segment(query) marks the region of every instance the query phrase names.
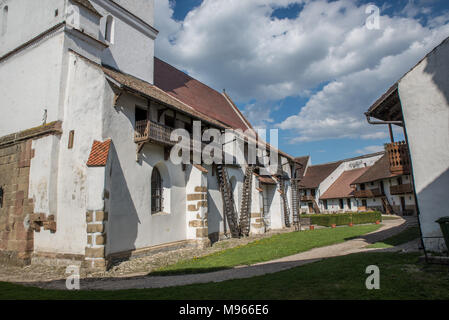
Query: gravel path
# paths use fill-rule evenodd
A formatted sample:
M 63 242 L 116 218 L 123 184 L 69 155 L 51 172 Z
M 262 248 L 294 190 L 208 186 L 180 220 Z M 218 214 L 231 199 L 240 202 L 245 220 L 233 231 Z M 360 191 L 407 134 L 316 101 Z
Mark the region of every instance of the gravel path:
M 316 248 L 309 251 L 278 259 L 249 266 L 241 266 L 230 269 L 208 273 L 168 276 L 140 276 L 123 278 L 87 279 L 81 279 L 81 290 L 109 290 L 132 289 L 157 288 L 201 283 L 218 282 L 234 279 L 240 279 L 278 272 L 314 262 L 327 258 L 346 255 L 353 253 L 373 251 L 388 251 L 415 250 L 419 250 L 416 241 L 393 248 L 383 249 L 375 249 L 363 248 L 368 245 L 388 238 L 402 231 L 413 224 L 412 220 L 397 219 L 393 220 L 385 220 L 382 227 L 376 231 L 342 243 L 320 248 Z M 60 280 L 43 283 L 34 283 L 30 285 L 51 289 L 58 289 L 65 290 L 65 280 Z

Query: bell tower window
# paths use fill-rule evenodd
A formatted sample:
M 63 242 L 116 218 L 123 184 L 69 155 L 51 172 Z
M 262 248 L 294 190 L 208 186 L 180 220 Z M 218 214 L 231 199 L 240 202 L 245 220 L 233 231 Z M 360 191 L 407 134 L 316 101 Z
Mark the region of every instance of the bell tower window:
M 1 34 L 2 36 L 6 34 L 8 25 L 8 14 L 9 10 L 8 6 L 6 6 L 2 9 L 1 26 Z
M 114 41 L 114 20 L 112 16 L 110 15 L 106 18 L 105 31 L 105 40 L 110 43 L 113 43 Z

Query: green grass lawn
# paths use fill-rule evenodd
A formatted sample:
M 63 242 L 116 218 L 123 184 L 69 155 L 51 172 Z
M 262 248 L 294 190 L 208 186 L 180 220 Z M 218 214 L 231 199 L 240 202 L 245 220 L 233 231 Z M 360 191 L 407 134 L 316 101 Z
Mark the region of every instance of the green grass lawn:
M 244 279 L 234 280 L 218 283 L 199 284 L 179 287 L 156 289 L 140 289 L 116 291 L 60 291 L 46 290 L 5 283 L 0 283 L 0 299 L 145 299 L 160 300 L 187 299 L 191 300 L 212 299 L 222 300 L 275 299 L 283 300 L 294 299 L 449 299 L 449 271 L 447 266 L 428 265 L 418 262 L 419 253 L 402 254 L 398 253 L 361 253 L 333 258 L 273 274 Z M 380 290 L 366 290 L 365 281 L 368 275 L 364 273 L 368 265 L 377 265 L 380 269 Z
M 412 227 L 407 229 L 396 235 L 386 239 L 380 242 L 375 243 L 367 246 L 367 248 L 388 248 L 403 244 L 416 239 L 420 237 L 419 228 L 417 227 Z
M 243 246 L 233 248 L 217 252 L 210 255 L 195 259 L 184 260 L 172 265 L 157 270 L 151 275 L 166 275 L 208 272 L 216 270 L 231 268 L 240 265 L 248 265 L 260 262 L 267 261 L 291 255 L 309 250 L 313 248 L 320 247 L 343 242 L 348 239 L 352 238 L 377 230 L 381 225 L 362 225 L 351 227 L 341 227 L 333 229 L 327 229 L 311 230 L 281 234 L 255 241 Z

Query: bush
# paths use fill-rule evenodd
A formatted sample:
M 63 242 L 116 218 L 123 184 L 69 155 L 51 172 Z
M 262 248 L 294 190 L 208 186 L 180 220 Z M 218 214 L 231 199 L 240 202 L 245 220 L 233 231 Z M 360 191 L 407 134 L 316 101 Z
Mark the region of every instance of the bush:
M 354 225 L 359 224 L 374 223 L 377 221 L 382 221 L 381 212 L 374 211 L 372 212 L 351 212 L 336 214 L 318 214 L 302 215 L 300 216 L 306 218 L 306 217 L 311 219 L 311 224 L 329 227 L 333 224 L 338 225 L 348 225 L 352 222 Z

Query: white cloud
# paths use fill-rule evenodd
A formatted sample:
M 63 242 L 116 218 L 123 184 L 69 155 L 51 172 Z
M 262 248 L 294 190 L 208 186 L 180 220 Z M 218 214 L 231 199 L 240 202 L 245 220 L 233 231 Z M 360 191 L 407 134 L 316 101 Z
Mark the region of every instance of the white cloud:
M 395 17 L 381 16 L 381 30 L 368 30 L 364 25 L 366 18 L 365 5 L 353 0 L 326 1 L 262 0 L 205 0 L 200 6 L 189 12 L 183 22 L 173 21 L 169 0 L 156 0 L 156 26 L 161 32 L 156 43 L 156 54 L 161 58 L 188 72 L 193 76 L 215 88 L 225 88 L 235 101 L 247 104 L 245 111 L 248 118 L 257 126 L 273 122 L 272 111 L 269 106 L 278 105 L 275 101 L 291 96 L 311 97 L 306 105 L 296 114 L 279 123 L 280 128 L 294 130 L 297 134 L 294 142 L 347 137 L 369 139 L 386 138 L 385 128 L 368 125 L 363 115 L 371 103 L 378 97 L 429 50 L 449 35 L 449 30 L 446 17 L 432 20 L 432 27 L 425 27 L 412 17 Z M 303 3 L 303 8 L 296 19 L 277 19 L 270 16 L 275 8 L 293 3 Z M 413 2 L 406 10 L 412 16 Z M 320 91 L 315 89 L 324 83 L 328 83 Z

